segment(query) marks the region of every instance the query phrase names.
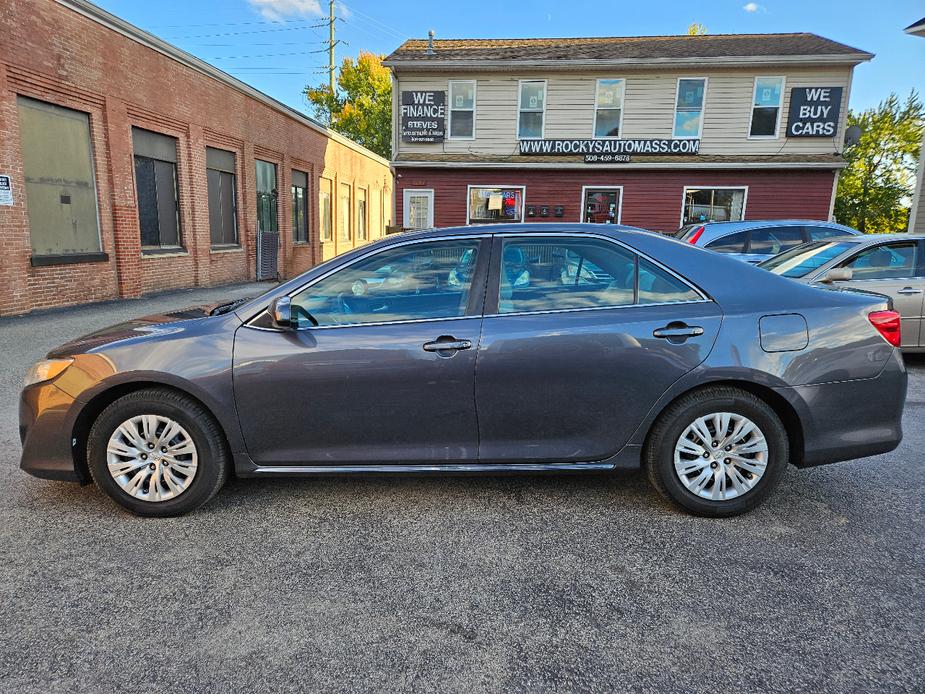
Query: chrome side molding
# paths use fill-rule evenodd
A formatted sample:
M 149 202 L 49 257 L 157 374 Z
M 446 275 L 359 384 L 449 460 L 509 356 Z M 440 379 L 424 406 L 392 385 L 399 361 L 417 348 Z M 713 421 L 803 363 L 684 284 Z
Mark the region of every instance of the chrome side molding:
M 615 469 L 614 463 L 545 463 L 499 464 L 488 463 L 484 464 L 422 464 L 416 465 L 398 464 L 345 465 L 258 466 L 247 474 L 257 475 L 278 475 L 282 476 L 355 474 L 360 473 L 382 474 L 397 473 L 452 473 L 551 472 L 584 472 L 607 471 Z

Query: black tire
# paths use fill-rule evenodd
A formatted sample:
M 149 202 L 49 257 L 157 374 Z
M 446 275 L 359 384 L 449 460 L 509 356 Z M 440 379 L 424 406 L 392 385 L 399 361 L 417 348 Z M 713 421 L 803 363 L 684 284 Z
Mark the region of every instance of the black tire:
M 146 388 L 123 396 L 107 406 L 94 422 L 89 435 L 87 457 L 90 471 L 95 483 L 113 500 L 136 515 L 152 517 L 178 516 L 194 510 L 206 503 L 219 491 L 229 475 L 230 460 L 223 432 L 214 417 L 198 402 L 179 392 L 161 388 Z M 135 498 L 123 489 L 111 475 L 107 463 L 107 447 L 111 436 L 122 423 L 133 417 L 146 414 L 160 415 L 174 420 L 188 432 L 196 447 L 198 464 L 189 486 L 174 498 L 162 501 L 148 501 Z
M 774 410 L 765 402 L 751 393 L 733 387 L 717 386 L 701 389 L 684 396 L 667 408 L 659 417 L 650 432 L 643 457 L 651 483 L 662 496 L 677 507 L 695 515 L 710 517 L 728 517 L 748 512 L 763 502 L 778 486 L 789 460 L 789 445 L 786 429 Z M 768 444 L 767 465 L 763 475 L 751 489 L 737 497 L 719 501 L 705 499 L 688 490 L 675 470 L 674 461 L 675 447 L 687 427 L 699 417 L 718 412 L 729 412 L 747 417 L 760 428 Z

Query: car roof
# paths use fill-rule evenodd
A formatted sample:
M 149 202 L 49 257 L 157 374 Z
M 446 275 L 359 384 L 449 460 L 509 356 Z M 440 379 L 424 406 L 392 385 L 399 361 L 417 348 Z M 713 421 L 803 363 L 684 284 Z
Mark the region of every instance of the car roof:
M 767 219 L 765 220 L 749 220 L 727 221 L 709 221 L 701 223 L 701 225 L 711 227 L 721 227 L 730 228 L 775 225 L 807 225 L 822 226 L 842 228 L 852 228 L 845 225 L 830 221 L 803 219 Z M 691 223 L 692 226 L 698 223 Z
M 411 239 L 455 235 L 491 234 L 500 235 L 513 235 L 538 232 L 557 233 L 565 232 L 569 233 L 612 234 L 616 232 L 631 234 L 661 234 L 640 228 L 626 225 L 565 222 L 529 222 L 523 223 L 513 222 L 511 223 L 502 223 L 434 228 L 423 230 L 407 231 L 385 237 L 387 239 Z

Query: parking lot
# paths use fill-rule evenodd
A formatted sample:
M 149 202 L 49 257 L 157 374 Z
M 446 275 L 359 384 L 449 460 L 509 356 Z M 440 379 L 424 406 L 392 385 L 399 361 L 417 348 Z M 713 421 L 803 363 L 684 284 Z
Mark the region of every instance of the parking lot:
M 751 514 L 725 521 L 684 516 L 661 503 L 640 472 L 580 477 L 502 477 L 234 480 L 205 508 L 185 518 L 144 520 L 126 514 L 95 488 L 36 480 L 18 470 L 17 398 L 23 371 L 50 348 L 69 338 L 129 317 L 255 292 L 252 286 L 186 292 L 0 320 L 3 392 L 0 396 L 0 686 L 3 692 L 104 691 L 142 692 L 327 690 L 474 691 L 921 691 L 925 677 L 925 358 L 909 359 L 910 385 L 903 446 L 886 456 L 789 473 L 771 502 Z

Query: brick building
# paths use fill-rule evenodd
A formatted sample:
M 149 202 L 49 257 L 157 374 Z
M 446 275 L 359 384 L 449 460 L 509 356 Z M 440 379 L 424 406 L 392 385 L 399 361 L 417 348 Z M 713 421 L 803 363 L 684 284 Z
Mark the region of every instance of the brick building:
M 392 216 L 392 176 L 386 160 L 196 58 L 83 0 L 19 0 L 0 5 L 0 315 L 18 314 L 39 308 L 138 295 L 155 290 L 220 284 L 257 278 L 257 229 L 269 242 L 261 266 L 266 272 L 290 277 L 329 257 L 382 235 Z
M 830 219 L 842 150 L 853 67 L 873 55 L 813 34 L 769 34 L 551 39 L 408 40 L 384 60 L 393 72 L 393 165 L 396 176 L 396 217 L 405 227 L 521 221 L 616 222 L 669 232 L 697 221 L 781 218 Z

